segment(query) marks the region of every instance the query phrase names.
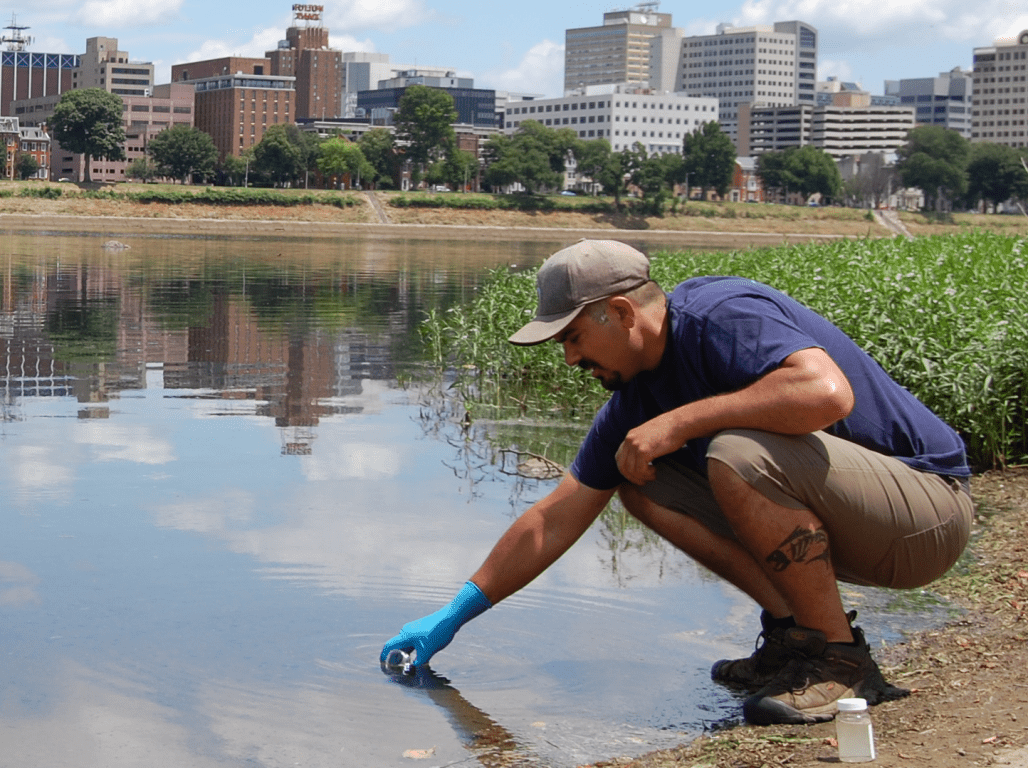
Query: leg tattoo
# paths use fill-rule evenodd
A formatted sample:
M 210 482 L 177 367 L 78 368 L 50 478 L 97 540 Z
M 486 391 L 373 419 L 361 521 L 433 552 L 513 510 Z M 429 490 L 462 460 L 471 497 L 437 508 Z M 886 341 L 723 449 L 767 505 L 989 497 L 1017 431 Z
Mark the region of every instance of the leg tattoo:
M 818 561 L 830 563 L 830 556 L 827 536 L 823 529 L 810 530 L 798 527 L 765 559 L 776 573 L 783 571 L 793 563 L 812 563 Z

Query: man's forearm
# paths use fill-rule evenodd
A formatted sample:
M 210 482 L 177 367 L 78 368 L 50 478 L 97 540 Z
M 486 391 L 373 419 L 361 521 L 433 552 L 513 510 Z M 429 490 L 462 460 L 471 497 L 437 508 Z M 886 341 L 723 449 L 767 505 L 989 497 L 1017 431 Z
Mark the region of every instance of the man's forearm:
M 786 434 L 807 434 L 824 428 L 847 416 L 853 406 L 853 392 L 843 373 L 823 350 L 812 348 L 792 353 L 781 366 L 743 389 L 692 402 L 660 415 L 629 431 L 617 454 L 618 468 L 629 481 L 639 485 L 654 479 L 653 460 L 676 451 L 691 439 L 709 437 L 727 429 L 746 428 Z
M 471 578 L 494 605 L 525 586 L 550 566 L 577 541 L 604 508 L 614 491 L 597 491 L 581 485 L 568 474 L 557 488 L 522 514 L 498 541 L 484 563 Z

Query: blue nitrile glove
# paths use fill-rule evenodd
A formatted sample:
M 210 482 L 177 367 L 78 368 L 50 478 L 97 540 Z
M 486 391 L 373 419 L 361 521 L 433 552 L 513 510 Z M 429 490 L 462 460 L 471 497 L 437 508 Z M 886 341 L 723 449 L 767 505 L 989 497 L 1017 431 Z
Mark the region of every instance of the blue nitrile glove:
M 493 606 L 492 604 L 474 582 L 468 581 L 449 605 L 432 614 L 404 625 L 399 634 L 388 641 L 383 648 L 380 657 L 380 662 L 384 663 L 390 651 L 401 650 L 408 654 L 415 649 L 417 653 L 413 666 L 418 667 L 427 664 L 433 655 L 447 646 L 452 640 L 458 630 L 466 623 Z

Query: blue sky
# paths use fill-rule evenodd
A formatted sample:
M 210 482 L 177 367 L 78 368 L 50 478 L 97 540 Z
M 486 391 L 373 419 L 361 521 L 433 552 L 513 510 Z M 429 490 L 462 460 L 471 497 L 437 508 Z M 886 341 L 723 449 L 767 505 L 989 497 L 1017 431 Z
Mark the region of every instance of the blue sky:
M 604 12 L 628 8 L 636 3 L 550 2 L 531 0 L 503 3 L 469 3 L 465 0 L 317 0 L 325 6 L 324 21 L 333 48 L 388 53 L 392 63 L 451 68 L 474 79 L 477 87 L 561 96 L 564 34 L 567 28 L 599 25 Z M 727 3 L 716 12 L 710 3 L 662 1 L 660 12 L 673 14 L 673 24 L 692 34 L 710 34 L 720 21 L 740 26 L 799 19 L 820 29 L 820 80 L 829 76 L 858 81 L 874 93 L 882 93 L 884 80 L 933 76 L 957 66 L 971 68 L 972 49 L 1028 28 L 1028 7 L 1010 0 L 984 0 L 970 5 L 962 0 L 750 0 Z M 226 55 L 259 56 L 276 45 L 292 22 L 292 3 L 281 0 L 217 3 L 194 0 L 50 0 L 42 6 L 0 7 L 0 21 L 7 26 L 13 13 L 34 39 L 30 51 L 82 53 L 86 37 L 114 36 L 133 59 L 155 63 L 158 84 L 169 80 L 171 64 Z

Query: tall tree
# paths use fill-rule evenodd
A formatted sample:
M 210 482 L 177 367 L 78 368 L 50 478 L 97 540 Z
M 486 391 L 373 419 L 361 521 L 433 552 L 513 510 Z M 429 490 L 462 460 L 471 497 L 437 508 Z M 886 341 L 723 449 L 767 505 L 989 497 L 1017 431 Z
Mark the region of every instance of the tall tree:
M 125 160 L 124 144 L 126 139 L 123 123 L 124 101 L 118 96 L 96 87 L 78 90 L 65 91 L 55 109 L 50 124 L 51 135 L 64 150 L 85 155 L 85 169 L 83 181 L 91 181 L 90 167 L 92 157 L 113 160 Z
M 26 180 L 35 175 L 39 171 L 40 166 L 37 160 L 30 154 L 20 153 L 15 162 L 15 169 L 18 176 L 21 180 Z
M 535 120 L 525 120 L 512 136 L 498 135 L 490 139 L 486 146 L 487 176 L 489 183 L 495 187 L 503 186 L 518 182 L 529 194 L 548 189 L 561 189 L 568 161 L 581 152 L 582 143 L 572 129 L 552 129 Z
M 427 166 L 432 162 L 444 156 L 448 150 L 455 147 L 455 135 L 452 127 L 458 116 L 452 96 L 444 90 L 415 84 L 407 88 L 400 100 L 393 119 L 397 141 L 405 145 L 405 155 L 412 163 L 412 181 L 417 185 Z
M 821 149 L 808 144 L 798 148 L 790 148 L 785 151 L 787 167 L 797 184 L 796 190 L 806 199 L 818 192 L 824 198 L 831 199 L 837 197 L 842 189 L 842 181 L 838 167 L 832 157 Z
M 788 165 L 785 151 L 769 151 L 759 155 L 757 161 L 757 172 L 765 191 L 777 190 L 787 197 L 789 191 L 798 189 L 799 183 Z
M 392 132 L 384 128 L 373 128 L 362 135 L 358 141 L 358 145 L 365 157 L 373 168 L 373 177 L 369 178 L 369 184 L 374 187 L 392 182 L 397 176 L 397 156 Z
M 790 147 L 782 151 L 762 153 L 757 160 L 757 172 L 766 190 L 780 190 L 787 198 L 789 193 L 798 193 L 805 199 L 816 193 L 820 193 L 824 198 L 831 199 L 837 197 L 842 191 L 842 178 L 837 166 L 831 156 L 822 150 L 811 145 L 805 145 L 801 147 Z
M 684 177 L 684 168 L 685 162 L 679 154 L 647 155 L 643 145 L 637 142 L 625 156 L 626 165 L 629 171 L 630 180 L 641 192 L 647 208 L 652 215 L 663 216 L 664 206 L 674 184 L 679 183 Z
M 877 208 L 887 197 L 893 186 L 896 174 L 894 166 L 887 164 L 885 155 L 880 152 L 867 152 L 859 157 L 859 167 L 856 173 L 849 183 L 852 193 L 862 204 L 866 204 L 873 208 Z
M 451 185 L 456 189 L 464 190 L 475 180 L 478 170 L 477 159 L 473 153 L 458 149 L 453 149 L 447 153 L 446 157 L 438 161 L 430 167 L 427 177 L 430 183 L 438 183 Z
M 218 157 L 218 151 L 210 135 L 193 126 L 177 125 L 164 130 L 150 140 L 147 151 L 157 166 L 160 175 L 178 179 L 184 183 L 194 175 L 207 177 L 213 174 Z
M 995 206 L 1013 197 L 1023 198 L 1028 195 L 1028 174 L 1021 163 L 1021 157 L 1015 149 L 1006 145 L 990 143 L 977 143 L 972 145 L 967 169 L 969 202 L 975 203 L 980 199 Z
M 301 143 L 301 132 L 293 125 L 276 124 L 269 127 L 258 144 L 253 147 L 253 161 L 250 167 L 251 174 L 255 172 L 268 177 L 275 185 L 283 185 L 303 179 L 308 168 L 309 156 L 305 145 Z
M 967 166 L 970 156 L 970 144 L 959 132 L 938 126 L 928 125 L 915 128 L 908 133 L 906 142 L 897 152 L 897 170 L 905 186 L 920 188 L 925 195 L 926 207 L 940 210 L 945 202 L 951 206 L 955 199 L 963 195 L 967 189 Z
M 319 170 L 327 177 L 343 177 L 349 174 L 351 186 L 359 179 L 373 178 L 375 171 L 366 158 L 358 145 L 341 136 L 336 136 L 325 141 L 321 146 L 320 156 L 317 162 Z
M 688 185 L 701 187 L 705 194 L 707 190 L 712 189 L 722 198 L 726 195 L 731 186 L 735 170 L 736 150 L 729 136 L 721 130 L 718 122 L 707 122 L 695 131 L 686 135 L 683 141 L 684 172 L 688 174 Z
M 149 182 L 161 175 L 157 165 L 149 158 L 144 156 L 136 158 L 129 163 L 126 169 L 126 177 L 143 181 L 144 182 Z

